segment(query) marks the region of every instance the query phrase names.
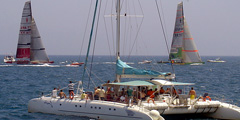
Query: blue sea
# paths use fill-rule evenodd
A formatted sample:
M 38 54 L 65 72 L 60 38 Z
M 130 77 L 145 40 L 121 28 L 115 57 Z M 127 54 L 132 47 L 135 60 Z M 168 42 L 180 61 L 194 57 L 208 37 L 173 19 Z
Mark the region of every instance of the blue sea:
M 54 87 L 58 87 L 62 88 L 67 86 L 69 81 L 77 82 L 82 79 L 83 66 L 77 67 L 69 67 L 65 66 L 71 61 L 78 61 L 80 56 L 50 56 L 51 61 L 52 60 L 56 62 L 53 64 L 48 66 L 34 65 L 26 65 L 4 64 L 2 60 L 0 64 L 0 114 L 0 120 L 19 120 L 23 119 L 40 120 L 70 120 L 74 119 L 83 120 L 90 120 L 86 117 L 66 116 L 37 113 L 28 113 L 28 109 L 27 106 L 30 99 L 38 97 L 42 94 L 49 94 Z M 182 66 L 178 65 L 174 65 L 174 70 L 177 77 L 176 81 L 180 82 L 197 83 L 192 87 L 194 87 L 198 95 L 202 95 L 207 92 L 211 97 L 213 99 L 231 103 L 240 106 L 240 95 L 239 97 L 240 89 L 240 57 L 232 57 L 221 57 L 221 59 L 228 62 L 222 63 L 209 63 L 207 62 L 203 65 L 196 66 L 186 65 Z M 116 58 L 109 56 L 95 56 L 92 62 L 91 56 L 89 59 L 88 70 L 92 70 L 91 80 L 86 73 L 83 82 L 85 89 L 92 90 L 93 87 L 98 86 L 110 80 L 110 81 L 114 80 L 115 75 L 114 74 L 115 64 L 113 64 Z M 167 60 L 167 56 L 143 56 L 145 57 L 136 56 L 129 58 L 126 56 L 121 58 L 125 62 L 129 63 L 130 66 L 161 71 L 166 72 L 166 71 L 173 72 L 170 65 L 162 64 L 158 64 L 155 62 L 162 60 Z M 205 61 L 217 58 L 217 56 L 203 56 L 201 60 Z M 138 62 L 145 60 L 145 59 L 154 61 L 150 64 L 138 64 Z M 81 56 L 81 61 L 84 61 L 84 56 Z M 0 56 L 3 60 L 4 56 Z M 128 80 L 126 79 L 122 81 Z

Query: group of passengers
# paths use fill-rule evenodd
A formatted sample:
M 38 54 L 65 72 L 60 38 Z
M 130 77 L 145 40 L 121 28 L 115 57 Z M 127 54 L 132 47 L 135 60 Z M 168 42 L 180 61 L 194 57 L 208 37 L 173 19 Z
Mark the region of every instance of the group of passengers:
M 148 103 L 151 99 L 154 104 L 154 99 L 157 99 L 158 96 L 164 94 L 170 94 L 170 95 L 175 97 L 178 98 L 179 94 L 183 93 L 182 92 L 181 89 L 178 89 L 178 93 L 174 87 L 170 88 L 167 88 L 165 91 L 162 86 L 159 91 L 156 87 L 155 90 L 154 90 L 150 88 L 150 89 L 147 87 L 137 87 L 137 91 L 135 87 L 132 88 L 130 87 L 120 89 L 119 87 L 107 87 L 105 92 L 104 86 L 103 88 L 99 86 L 95 89 L 94 93 L 89 92 L 87 93 L 83 92 L 81 96 L 81 99 L 87 99 L 104 100 L 109 101 L 120 102 L 129 104 L 133 104 L 133 102 L 138 102 L 138 100 L 147 100 Z M 66 94 L 62 91 L 64 90 L 60 90 L 59 94 L 57 94 L 57 90 L 58 91 L 55 87 L 54 90 L 52 92 L 52 97 L 56 99 L 57 95 L 62 99 L 67 98 Z M 69 92 L 69 97 L 71 100 L 74 96 L 74 85 L 71 80 L 70 82 L 69 80 L 69 86 L 68 84 Z M 190 97 L 190 99 L 195 99 L 196 95 L 196 93 L 192 86 L 192 88 L 189 93 Z
M 57 92 L 59 89 L 60 88 L 56 89 L 58 88 L 54 88 L 52 91 L 52 97 L 55 98 L 58 96 L 60 97 L 60 99 L 68 98 L 67 97 L 65 93 L 64 93 L 62 89 L 60 91 L 58 95 Z M 69 89 L 69 97 L 71 100 L 74 96 L 74 83 L 71 82 L 73 81 L 69 81 L 68 87 Z
M 124 89 L 126 88 L 122 88 L 121 91 L 117 92 L 113 92 L 115 91 L 113 87 L 107 87 L 106 91 L 105 93 L 104 88 L 103 86 L 100 90 L 100 87 L 96 87 L 98 88 L 95 88 L 94 97 L 95 100 L 101 100 L 112 101 L 116 102 L 129 103 L 129 101 L 132 103 L 136 100 L 137 92 L 135 88 L 131 89 L 133 88 L 127 88 L 127 90 Z M 116 91 L 118 91 L 117 89 Z
M 160 90 L 159 91 L 156 87 L 155 90 L 154 90 L 150 88 L 150 89 L 147 87 L 137 87 L 137 91 L 135 87 L 131 88 L 132 87 L 122 88 L 119 92 L 118 88 L 119 89 L 118 87 L 117 90 L 112 90 L 115 88 L 111 87 L 107 87 L 105 94 L 104 91 L 104 87 L 100 88 L 101 87 L 97 87 L 96 89 L 95 87 L 94 98 L 96 100 L 102 100 L 118 102 L 127 103 L 131 103 L 136 102 L 139 100 L 147 100 L 148 103 L 151 99 L 152 100 L 154 104 L 154 99 L 156 99 L 159 95 L 164 94 L 171 94 L 172 96 L 176 96 L 179 94 L 181 94 L 181 90 L 178 91 L 178 93 L 174 87 L 172 89 L 168 88 L 165 91 L 162 86 Z M 118 92 L 113 92 L 116 91 Z

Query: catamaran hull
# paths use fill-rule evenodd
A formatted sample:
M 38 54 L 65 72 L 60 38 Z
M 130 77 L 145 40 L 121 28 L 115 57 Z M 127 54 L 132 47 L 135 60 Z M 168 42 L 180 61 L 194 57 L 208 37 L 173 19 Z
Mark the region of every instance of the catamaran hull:
M 184 115 L 184 117 L 193 117 L 191 116 L 200 117 L 205 117 L 203 116 L 210 118 L 221 119 L 236 120 L 240 120 L 240 108 L 234 105 L 229 104 L 217 101 L 208 101 L 204 102 L 197 102 L 196 104 L 192 105 L 185 106 L 183 105 L 174 105 L 166 106 L 167 104 L 163 102 L 164 103 L 156 103 L 155 105 L 151 104 L 148 105 L 144 104 L 142 105 L 144 105 L 146 109 L 153 110 L 153 109 L 158 110 L 159 113 L 165 117 L 165 116 L 169 117 L 173 116 Z
M 128 120 L 137 120 L 135 119 L 142 120 L 165 120 L 159 114 L 157 115 L 153 112 L 136 106 L 134 107 L 127 107 L 125 104 L 113 102 L 104 101 L 92 100 L 94 101 L 88 100 L 80 100 L 60 99 L 48 97 L 42 97 L 40 98 L 36 98 L 29 101 L 28 106 L 28 112 L 36 112 L 53 114 L 62 115 L 86 116 L 91 118 L 107 120 L 123 120 L 121 119 Z
M 221 104 L 217 111 L 211 114 L 207 114 L 207 116 L 218 119 L 222 119 L 235 120 L 239 120 L 240 118 L 240 108 L 234 105 L 225 103 L 221 103 Z
M 199 117 L 203 118 L 203 117 L 219 119 L 238 120 L 240 120 L 240 108 L 234 105 L 229 104 L 217 101 L 212 101 L 206 100 L 208 101 L 197 101 L 194 105 L 190 105 L 190 103 L 187 104 L 189 105 L 182 105 L 184 104 L 178 105 L 169 105 L 165 102 L 159 102 L 155 101 L 155 103 L 156 104 L 143 102 L 142 105 L 143 105 L 145 109 L 152 110 L 156 110 L 163 116 L 172 118 L 172 117 L 176 118 L 176 116 L 182 117 L 185 118 Z

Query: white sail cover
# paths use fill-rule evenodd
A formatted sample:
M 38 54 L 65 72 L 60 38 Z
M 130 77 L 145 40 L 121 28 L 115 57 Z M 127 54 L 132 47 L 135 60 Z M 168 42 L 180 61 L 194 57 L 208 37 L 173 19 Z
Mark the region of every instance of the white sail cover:
M 17 47 L 16 58 L 30 58 L 30 49 L 31 33 L 31 25 L 32 19 L 31 4 L 29 0 L 28 2 L 26 2 L 24 7 L 23 10 L 21 22 L 19 36 L 18 43 Z
M 31 47 L 30 45 L 31 50 L 30 61 L 33 62 L 41 62 L 39 63 L 49 62 L 49 59 L 47 55 L 41 39 L 39 32 L 34 19 L 32 19 L 32 27 L 31 42 Z
M 195 43 L 190 33 L 186 20 L 184 16 L 183 9 L 183 2 L 182 2 L 178 4 L 177 11 L 175 26 L 172 43 L 171 49 L 169 57 L 176 60 L 177 59 L 181 60 L 182 63 L 187 63 L 202 62 L 201 58 L 200 57 Z

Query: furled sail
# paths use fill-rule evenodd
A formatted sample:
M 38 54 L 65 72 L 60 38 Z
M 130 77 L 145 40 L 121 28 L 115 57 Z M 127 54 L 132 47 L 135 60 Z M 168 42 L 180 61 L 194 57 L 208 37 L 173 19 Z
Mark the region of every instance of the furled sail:
M 21 22 L 19 36 L 18 43 L 17 47 L 16 58 L 30 58 L 30 49 L 31 33 L 31 26 L 32 18 L 31 5 L 30 1 L 28 2 L 26 2 L 24 7 L 23 10 Z
M 184 16 L 183 9 L 183 2 L 182 2 L 178 4 L 177 11 L 175 26 L 174 32 L 173 35 L 172 43 L 169 57 L 170 59 L 176 61 L 174 62 L 187 63 L 202 63 L 202 61 L 200 57 L 195 43 L 190 33 L 186 20 Z
M 30 45 L 31 50 L 30 61 L 33 62 L 41 62 L 39 63 L 49 62 L 49 59 L 47 55 L 41 39 L 39 32 L 34 19 L 32 19 L 32 28 L 31 32 L 32 30 L 31 39 L 31 47 Z
M 121 76 L 121 78 L 160 78 L 173 79 L 173 77 L 174 75 L 169 72 L 159 72 L 150 70 L 138 69 L 132 67 L 128 65 L 119 59 L 117 60 L 116 69 L 117 67 L 116 72 L 116 74 Z

